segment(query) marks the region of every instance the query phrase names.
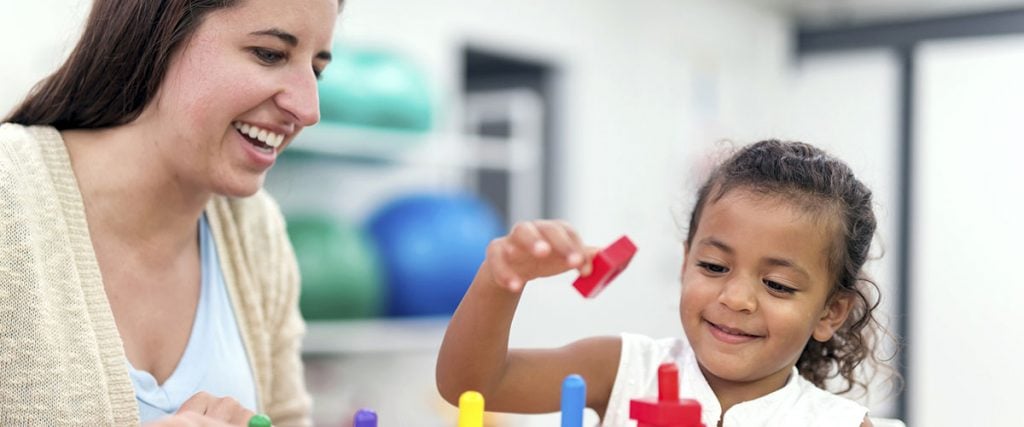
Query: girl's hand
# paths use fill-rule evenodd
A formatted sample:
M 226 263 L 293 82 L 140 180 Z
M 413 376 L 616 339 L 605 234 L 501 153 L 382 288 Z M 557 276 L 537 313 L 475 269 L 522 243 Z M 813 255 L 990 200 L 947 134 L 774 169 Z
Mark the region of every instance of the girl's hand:
M 236 426 L 247 426 L 249 421 L 255 414 L 244 407 L 240 403 L 234 399 L 229 397 L 217 397 L 205 392 L 198 392 L 182 404 L 177 413 L 183 415 L 189 413 L 200 414 L 207 418 Z
M 517 223 L 508 235 L 494 240 L 489 244 L 484 265 L 489 269 L 491 282 L 513 292 L 521 291 L 525 283 L 536 278 L 554 275 L 573 269 L 578 269 L 581 275 L 590 274 L 591 262 L 599 248 L 584 246 L 576 232 L 567 222 L 552 220 L 539 220 L 535 221 Z

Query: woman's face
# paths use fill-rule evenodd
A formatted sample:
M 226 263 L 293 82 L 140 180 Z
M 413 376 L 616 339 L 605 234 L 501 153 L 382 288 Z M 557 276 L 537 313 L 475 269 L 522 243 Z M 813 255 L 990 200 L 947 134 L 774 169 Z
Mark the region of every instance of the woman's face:
M 317 76 L 329 62 L 334 25 L 338 14 L 338 0 L 243 0 L 230 7 L 216 10 L 206 15 L 193 34 L 173 56 L 158 93 L 140 117 L 140 121 L 146 121 L 160 156 L 177 181 L 185 186 L 228 196 L 241 197 L 253 194 L 262 186 L 265 175 L 279 154 L 302 128 L 317 123 L 319 119 Z

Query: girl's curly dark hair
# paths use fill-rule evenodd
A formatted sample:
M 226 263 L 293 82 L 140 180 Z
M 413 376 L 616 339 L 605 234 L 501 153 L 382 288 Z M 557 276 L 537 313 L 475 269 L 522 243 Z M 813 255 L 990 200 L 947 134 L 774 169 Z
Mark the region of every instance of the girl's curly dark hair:
M 830 250 L 830 271 L 833 275 L 834 285 L 827 303 L 839 297 L 851 297 L 852 305 L 848 318 L 828 341 L 822 343 L 810 338 L 796 364 L 801 375 L 823 389 L 827 379 L 840 376 L 845 386 L 836 391 L 844 394 L 857 386 L 867 389 L 867 383 L 855 377 L 855 369 L 866 359 L 881 367 L 874 349 L 883 328 L 873 314 L 879 303 L 878 286 L 862 272 L 877 225 L 872 203 L 872 193 L 854 174 L 844 162 L 809 144 L 766 140 L 742 148 L 714 169 L 699 191 L 697 201 L 691 214 L 686 241 L 688 246 L 698 227 L 703 209 L 709 200 L 717 201 L 731 190 L 739 188 L 772 197 L 783 197 L 810 212 L 836 218 L 831 222 L 836 234 L 835 245 Z

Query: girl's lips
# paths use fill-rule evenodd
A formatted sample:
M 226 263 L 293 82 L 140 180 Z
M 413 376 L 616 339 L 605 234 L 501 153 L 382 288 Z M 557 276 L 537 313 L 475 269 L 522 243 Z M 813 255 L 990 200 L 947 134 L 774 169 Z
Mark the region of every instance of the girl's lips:
M 710 334 L 719 341 L 729 344 L 738 344 L 747 343 L 764 337 L 758 336 L 746 333 L 740 330 L 718 325 L 714 323 L 704 320 L 704 322 L 707 326 Z

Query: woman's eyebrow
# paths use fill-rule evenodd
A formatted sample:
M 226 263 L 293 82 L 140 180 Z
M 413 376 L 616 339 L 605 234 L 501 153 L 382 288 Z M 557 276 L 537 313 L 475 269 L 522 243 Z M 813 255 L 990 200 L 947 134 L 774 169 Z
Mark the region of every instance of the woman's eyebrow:
M 292 47 L 296 47 L 298 44 L 298 38 L 294 35 L 290 33 L 280 29 L 276 28 L 271 28 L 264 30 L 252 32 L 251 31 L 250 35 L 257 36 L 270 36 L 275 37 Z
M 269 29 L 251 32 L 250 35 L 255 36 L 268 36 L 275 37 L 292 47 L 298 46 L 299 42 L 298 37 L 286 31 L 276 28 L 271 28 Z M 329 61 L 333 58 L 329 51 L 321 51 L 316 54 L 316 58 Z

